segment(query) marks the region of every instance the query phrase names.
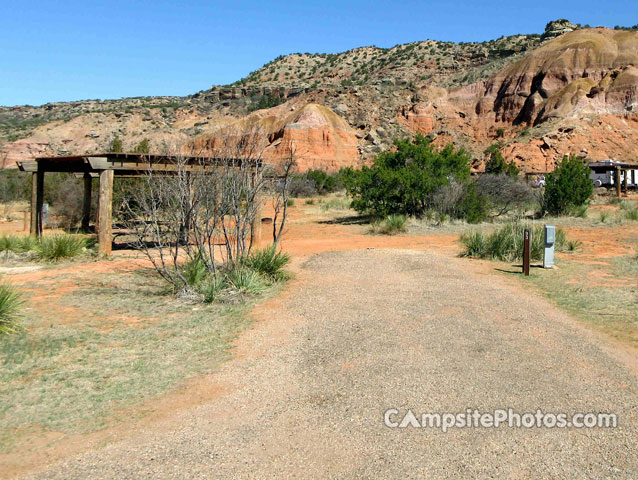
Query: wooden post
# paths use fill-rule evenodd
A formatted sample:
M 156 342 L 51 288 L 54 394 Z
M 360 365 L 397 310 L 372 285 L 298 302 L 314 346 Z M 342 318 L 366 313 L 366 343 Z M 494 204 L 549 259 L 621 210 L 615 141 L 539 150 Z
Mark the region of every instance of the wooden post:
M 25 232 L 29 230 L 30 226 L 30 216 L 29 212 L 25 209 L 23 212 L 23 231 Z
M 524 240 L 523 263 L 523 272 L 525 276 L 529 276 L 530 270 L 530 230 L 526 229 L 524 231 Z
M 114 172 L 113 170 L 102 170 L 99 175 L 99 211 L 98 216 L 99 220 L 98 249 L 99 254 L 109 256 L 112 251 L 112 199 Z
M 32 174 L 32 187 L 30 207 L 30 235 L 37 235 L 37 207 L 36 209 L 37 201 L 37 171 Z
M 624 170 L 624 176 L 623 185 L 624 195 L 625 197 L 628 196 L 628 178 L 630 170 Z
M 251 225 L 251 246 L 257 246 L 260 244 L 262 235 L 262 201 L 259 197 L 256 201 L 256 207 L 255 216 Z
M 92 194 L 92 178 L 89 173 L 84 173 L 84 188 L 83 205 L 81 227 L 84 232 L 88 231 L 90 223 L 91 202 Z
M 621 197 L 621 170 L 619 166 L 617 166 L 616 169 L 616 191 L 617 197 Z
M 43 198 L 44 178 L 44 171 L 38 167 L 38 171 L 32 174 L 32 184 L 31 207 L 31 215 L 30 234 L 39 237 L 42 233 L 43 228 L 42 219 Z

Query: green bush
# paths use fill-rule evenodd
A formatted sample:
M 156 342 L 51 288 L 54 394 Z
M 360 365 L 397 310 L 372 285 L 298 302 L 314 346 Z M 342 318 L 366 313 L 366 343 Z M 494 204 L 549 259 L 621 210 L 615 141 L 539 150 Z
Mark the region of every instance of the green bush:
M 485 173 L 488 174 L 499 175 L 504 174 L 510 176 L 517 176 L 521 170 L 512 162 L 507 162 L 500 152 L 501 144 L 494 144 L 486 149 L 484 153 L 491 155 L 485 166 Z
M 542 211 L 553 215 L 560 215 L 572 213 L 582 206 L 587 204 L 593 192 L 593 184 L 590 178 L 590 169 L 583 161 L 572 155 L 573 156 L 565 156 L 556 169 L 546 177 L 546 184 L 543 196 Z
M 29 200 L 31 195 L 31 179 L 30 174 L 25 173 L 15 169 L 0 169 L 0 203 L 6 203 L 23 200 Z
M 66 258 L 70 258 L 78 256 L 86 247 L 86 241 L 83 237 L 75 235 L 60 234 L 58 235 L 42 237 L 37 244 L 35 249 L 39 260 L 54 261 Z
M 523 256 L 523 233 L 526 228 L 530 228 L 530 260 L 541 260 L 543 256 L 544 244 L 544 227 L 539 225 L 533 227 L 527 226 L 519 222 L 512 222 L 487 235 L 480 232 L 469 233 L 462 235 L 461 240 L 464 247 L 463 256 L 493 259 L 504 261 L 512 261 L 521 260 Z M 564 251 L 570 248 L 564 231 L 557 229 L 556 234 L 556 240 L 555 247 L 557 251 Z M 574 242 L 571 249 L 575 249 L 578 245 Z
M 274 281 L 283 280 L 287 279 L 290 275 L 283 269 L 290 262 L 290 256 L 283 252 L 277 250 L 275 245 L 266 248 L 252 251 L 243 262 L 245 266 Z
M 439 151 L 435 150 L 430 140 L 419 134 L 412 140 L 395 140 L 395 151 L 382 152 L 376 156 L 372 167 L 364 166 L 361 170 L 345 169 L 342 173 L 347 192 L 352 198 L 352 208 L 361 213 L 369 213 L 379 217 L 384 217 L 393 214 L 421 217 L 430 206 L 434 192 L 454 180 L 465 183 L 470 179 L 470 156 L 462 149 L 456 150 L 452 144 Z
M 17 317 L 23 301 L 19 294 L 7 285 L 0 284 L 0 335 L 17 332 L 21 330 L 20 326 L 17 323 Z

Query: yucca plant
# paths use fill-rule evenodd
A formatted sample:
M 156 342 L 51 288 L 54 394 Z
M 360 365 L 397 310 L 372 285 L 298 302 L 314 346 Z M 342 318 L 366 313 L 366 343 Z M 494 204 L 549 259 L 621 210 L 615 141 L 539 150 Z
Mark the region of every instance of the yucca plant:
M 29 236 L 21 236 L 7 235 L 0 237 L 0 251 L 26 252 L 34 249 L 37 244 L 37 240 L 33 237 Z
M 208 275 L 208 270 L 206 264 L 202 258 L 198 256 L 184 263 L 181 268 L 181 273 L 189 287 L 196 287 L 206 279 Z
M 85 247 L 86 243 L 84 238 L 76 235 L 60 234 L 41 238 L 36 248 L 38 258 L 42 260 L 55 261 L 65 258 L 71 258 L 80 254 Z
M 217 299 L 219 295 L 228 285 L 227 279 L 221 276 L 213 277 L 209 277 L 199 284 L 199 292 L 202 294 L 204 303 L 211 303 Z
M 398 233 L 405 232 L 407 225 L 407 217 L 404 215 L 390 215 L 382 222 L 381 226 L 380 233 L 390 235 Z
M 390 215 L 382 220 L 376 220 L 372 222 L 368 233 L 378 233 L 388 235 L 392 235 L 406 231 L 407 227 L 407 217 L 399 214 L 400 215 Z
M 263 290 L 264 286 L 263 280 L 259 273 L 249 268 L 243 266 L 239 266 L 229 271 L 226 275 L 226 280 L 231 287 L 240 292 L 245 293 L 258 294 Z
M 20 308 L 24 302 L 18 293 L 16 292 L 8 285 L 0 284 L 0 335 L 5 334 L 19 332 L 21 328 L 16 321 L 17 319 Z
M 461 243 L 464 245 L 465 249 L 462 255 L 466 256 L 482 258 L 486 256 L 487 240 L 484 234 L 480 232 L 472 232 L 461 235 Z
M 290 262 L 290 256 L 282 251 L 278 251 L 275 245 L 262 249 L 254 250 L 244 260 L 243 265 L 257 272 L 265 277 L 275 281 L 288 279 L 289 275 L 283 268 Z

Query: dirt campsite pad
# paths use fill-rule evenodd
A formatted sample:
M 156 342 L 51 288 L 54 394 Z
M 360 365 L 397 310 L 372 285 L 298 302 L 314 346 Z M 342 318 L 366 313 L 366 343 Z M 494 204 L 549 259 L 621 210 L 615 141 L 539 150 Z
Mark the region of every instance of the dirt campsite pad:
M 259 311 L 257 324 L 239 340 L 236 358 L 209 379 L 221 392 L 208 402 L 113 445 L 76 457 L 41 474 L 38 478 L 437 478 L 635 478 L 638 473 L 637 445 L 636 376 L 604 343 L 546 302 L 520 292 L 500 280 L 487 281 L 482 268 L 469 269 L 464 261 L 426 252 L 372 249 L 319 254 L 305 263 L 282 301 L 272 301 Z M 421 412 L 462 412 L 471 407 L 485 412 L 508 407 L 520 412 L 614 412 L 620 417 L 618 429 L 487 428 L 448 430 L 385 427 L 384 412 L 391 408 Z
M 195 341 L 199 352 L 190 363 L 171 319 L 186 314 L 196 329 L 209 328 L 212 311 L 195 312 L 166 304 L 148 275 L 138 276 L 142 264 L 130 253 L 117 253 L 114 260 L 47 267 L 34 271 L 17 271 L 5 277 L 28 294 L 29 307 L 43 315 L 53 328 L 82 330 L 104 339 L 88 343 L 82 359 L 90 361 L 107 345 L 116 358 L 127 351 L 128 361 L 149 359 L 170 339 L 170 363 L 160 362 L 165 373 L 141 389 L 138 401 L 113 411 L 104 408 L 98 431 L 69 428 L 29 429 L 9 453 L 0 456 L 3 471 L 12 476 L 31 472 L 34 478 L 414 478 L 636 478 L 638 469 L 633 447 L 637 442 L 637 356 L 630 342 L 620 342 L 574 318 L 556 307 L 557 298 L 545 299 L 542 273 L 533 268 L 532 284 L 508 273 L 499 273 L 500 264 L 459 258 L 458 235 L 467 225 L 433 229 L 413 225 L 409 234 L 393 237 L 371 235 L 346 211 L 329 211 L 306 205 L 293 208 L 284 248 L 293 255 L 294 279 L 281 293 L 252 309 L 253 324 L 248 330 L 242 313 L 188 341 Z M 464 412 L 469 408 L 485 412 L 510 408 L 521 413 L 541 411 L 567 414 L 609 412 L 618 415 L 618 428 L 457 428 L 444 432 L 435 428 L 392 428 L 384 425 L 384 411 L 397 409 L 396 420 L 410 408 L 415 414 Z M 578 273 L 565 268 L 578 259 L 588 266 L 593 246 L 584 243 L 579 253 L 561 258 L 556 273 L 565 281 Z M 222 339 L 218 358 L 202 358 L 206 333 Z M 117 384 L 119 370 L 111 369 L 103 385 Z M 606 229 L 620 239 L 629 229 L 620 225 Z M 53 378 L 48 393 L 55 404 L 55 387 L 68 387 Z M 33 370 L 25 384 L 52 373 Z M 79 293 L 86 286 L 96 287 L 88 299 Z M 239 331 L 231 359 L 227 347 Z M 151 372 L 140 368 L 136 377 L 148 379 Z M 94 313 L 86 305 L 100 306 Z M 617 254 L 621 259 L 632 247 Z M 571 225 L 576 236 L 580 225 Z

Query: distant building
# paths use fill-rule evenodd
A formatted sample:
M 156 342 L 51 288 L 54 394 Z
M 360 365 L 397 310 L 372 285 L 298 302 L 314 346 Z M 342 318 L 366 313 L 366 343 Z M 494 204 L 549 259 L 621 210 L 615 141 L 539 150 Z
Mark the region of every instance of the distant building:
M 627 176 L 627 187 L 638 188 L 638 164 L 631 164 L 610 159 L 605 161 L 588 163 L 591 170 L 590 177 L 596 187 L 610 187 L 615 185 L 616 179 L 616 171 L 619 167 L 621 171 L 621 184 L 624 184 L 626 174 Z

